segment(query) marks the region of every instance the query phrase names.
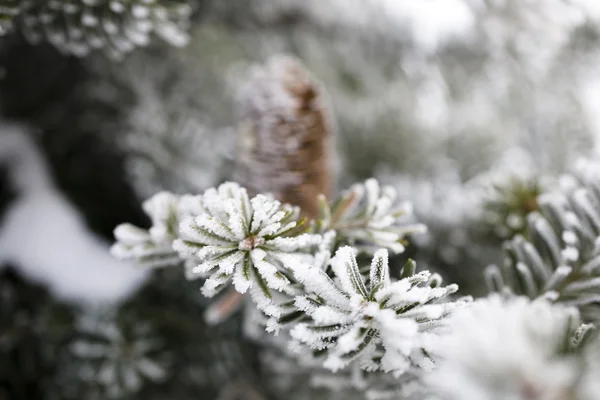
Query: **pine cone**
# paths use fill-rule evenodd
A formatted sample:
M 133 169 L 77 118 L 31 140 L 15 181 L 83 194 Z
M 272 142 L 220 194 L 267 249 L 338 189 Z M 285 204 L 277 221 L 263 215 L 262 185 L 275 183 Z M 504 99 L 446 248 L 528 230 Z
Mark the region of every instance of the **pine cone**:
M 317 195 L 322 194 L 329 196 L 331 189 L 329 142 L 332 134 L 332 126 L 324 92 L 315 80 L 298 60 L 283 56 L 273 57 L 265 66 L 257 66 L 251 73 L 250 79 L 240 90 L 238 98 L 240 118 L 240 137 L 239 154 L 236 180 L 246 187 L 252 195 L 265 192 L 271 192 L 281 201 L 299 206 L 304 216 L 315 217 L 318 212 Z

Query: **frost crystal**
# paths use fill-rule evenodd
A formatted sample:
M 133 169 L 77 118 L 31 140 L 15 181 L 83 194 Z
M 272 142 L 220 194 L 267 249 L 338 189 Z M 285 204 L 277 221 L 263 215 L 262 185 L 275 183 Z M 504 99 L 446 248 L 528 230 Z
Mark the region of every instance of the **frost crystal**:
M 579 316 L 576 309 L 553 305 L 543 300 L 532 301 L 523 297 L 512 297 L 506 300 L 494 294 L 488 298 L 478 301 L 472 306 L 458 312 L 450 319 L 449 326 L 451 334 L 444 337 L 437 343 L 435 351 L 442 359 L 427 380 L 442 399 L 478 399 L 482 400 L 505 399 L 597 399 L 597 393 L 591 394 L 587 386 L 593 376 L 576 357 L 590 331 L 587 325 L 579 326 Z
M 204 295 L 211 297 L 221 290 L 231 281 L 238 292 L 244 293 L 250 289 L 250 294 L 261 310 L 272 316 L 277 316 L 280 311 L 273 305 L 271 288 L 282 292 L 290 283 L 287 265 L 300 256 L 303 251 L 319 243 L 321 239 L 319 235 L 300 234 L 301 228 L 298 219 L 299 209 L 261 195 L 250 199 L 245 189 L 234 183 L 224 183 L 216 189 L 208 189 L 201 198 L 201 212 L 187 218 L 180 225 L 179 238 L 173 244 L 174 248 L 183 259 L 195 258 L 196 266 L 191 270 L 192 275 L 202 275 L 212 273 L 202 288 Z
M 428 361 L 426 349 L 428 335 L 434 335 L 443 324 L 442 320 L 455 308 L 467 302 L 463 301 L 452 303 L 437 303 L 440 299 L 457 291 L 458 286 L 434 287 L 440 281 L 427 271 L 414 274 L 414 263 L 409 262 L 403 270 L 403 280 L 392 281 L 389 274 L 387 250 L 381 249 L 375 253 L 368 276 L 363 276 L 357 263 L 354 249 L 350 247 L 340 248 L 331 262 L 335 278 L 331 279 L 323 269 L 312 266 L 300 265 L 294 268 L 294 275 L 305 287 L 308 294 L 296 297 L 295 306 L 312 318 L 311 322 L 297 324 L 290 333 L 295 340 L 294 346 L 304 344 L 318 351 L 325 350 L 327 355 L 324 366 L 334 371 L 345 367 L 356 359 L 364 370 L 382 370 L 399 375 L 405 372 L 413 365 Z
M 400 225 L 401 219 L 412 215 L 412 208 L 409 203 L 395 204 L 396 190 L 390 186 L 381 187 L 376 179 L 369 179 L 363 184 L 357 184 L 345 192 L 330 206 L 322 196 L 321 201 L 321 215 L 315 227 L 317 231 L 336 230 L 339 240 L 348 244 L 359 247 L 359 249 L 374 252 L 375 249 L 383 247 L 391 250 L 396 253 L 400 253 L 404 251 L 403 239 L 409 234 L 422 232 L 426 229 L 424 225 Z

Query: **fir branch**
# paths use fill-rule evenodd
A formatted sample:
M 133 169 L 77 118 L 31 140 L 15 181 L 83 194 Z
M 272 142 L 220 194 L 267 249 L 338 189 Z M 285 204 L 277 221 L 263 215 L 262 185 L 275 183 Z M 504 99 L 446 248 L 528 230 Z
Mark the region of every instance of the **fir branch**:
M 295 307 L 311 319 L 293 325 L 291 335 L 295 342 L 294 347 L 301 349 L 307 346 L 325 356 L 324 366 L 334 371 L 341 369 L 352 363 L 358 363 L 364 369 L 370 371 L 381 370 L 399 375 L 407 372 L 412 365 L 424 365 L 423 349 L 428 336 L 435 335 L 444 324 L 443 320 L 455 309 L 468 303 L 468 299 L 446 303 L 440 301 L 458 290 L 456 284 L 438 288 L 439 278 L 426 271 L 415 273 L 413 263 L 409 262 L 404 271 L 406 276 L 398 281 L 392 281 L 389 274 L 387 251 L 382 249 L 375 253 L 368 276 L 361 273 L 355 257 L 355 250 L 349 247 L 341 247 L 331 261 L 333 278 L 319 267 L 301 264 L 294 266 L 294 276 L 304 287 L 305 294 L 295 297 Z
M 401 252 L 404 248 L 401 242 L 405 234 L 421 230 L 422 226 L 401 226 L 396 223 L 410 210 L 406 205 L 394 207 L 395 192 L 390 186 L 380 190 L 377 181 L 369 180 L 364 185 L 357 185 L 332 206 L 322 204 L 321 218 L 312 223 L 313 234 L 304 233 L 312 227 L 300 217 L 300 209 L 260 194 L 250 199 L 245 189 L 234 183 L 226 183 L 199 196 L 177 196 L 167 192 L 158 193 L 144 204 L 144 208 L 152 220 L 152 226 L 148 231 L 125 223 L 115 229 L 116 243 L 112 249 L 112 254 L 121 259 L 134 261 L 150 267 L 184 264 L 189 278 L 210 276 L 203 285 L 203 293 L 210 297 L 221 291 L 231 282 L 240 294 L 248 290 L 262 310 L 274 315 L 281 312 L 273 303 L 273 291 L 297 290 L 289 286 L 293 279 L 287 264 L 296 262 L 299 256 L 316 266 L 326 267 L 334 249 L 344 242 L 360 245 L 363 251 L 378 246 Z M 351 205 L 348 201 L 349 197 L 355 201 Z
M 272 290 L 283 291 L 290 283 L 286 270 L 288 261 L 301 256 L 302 252 L 319 243 L 321 239 L 318 235 L 301 234 L 297 229 L 302 222 L 299 218 L 299 209 L 281 203 L 261 194 L 250 199 L 247 194 L 246 190 L 233 183 L 224 183 L 217 189 L 208 189 L 202 197 L 203 213 L 186 219 L 180 226 L 180 237 L 173 243 L 182 258 L 195 257 L 198 261 L 191 274 L 198 275 L 211 274 L 203 286 L 203 293 L 210 298 L 232 282 L 235 289 L 241 294 L 249 290 L 252 297 L 260 309 L 269 315 L 278 315 L 280 311 L 272 303 L 273 295 Z
M 250 199 L 245 189 L 234 183 L 225 183 L 198 196 L 176 196 L 163 192 L 146 203 L 145 208 L 154 223 L 148 232 L 127 225 L 115 229 L 119 241 L 112 249 L 117 256 L 149 263 L 156 254 L 167 254 L 184 262 L 188 269 L 188 277 L 207 277 L 202 290 L 205 296 L 211 297 L 232 283 L 235 290 L 242 294 L 248 291 L 257 308 L 271 319 L 267 323 L 267 331 L 278 331 L 281 324 L 293 323 L 291 333 L 297 344 L 307 345 L 327 356 L 324 366 L 336 371 L 356 361 L 367 371 L 390 371 L 399 376 L 415 364 L 423 366 L 431 362 L 423 346 L 427 337 L 439 331 L 446 316 L 467 302 L 440 303 L 441 299 L 457 291 L 457 285 L 441 286 L 441 278 L 426 271 L 416 273 L 414 262 L 409 262 L 401 272 L 402 280 L 391 281 L 386 248 L 376 251 L 370 268 L 360 268 L 356 260 L 356 249 L 349 247 L 338 249 L 333 260 L 330 255 L 339 246 L 338 234 L 345 240 L 363 244 L 370 240 L 372 246 L 380 243 L 395 251 L 401 251 L 398 242 L 409 229 L 396 226 L 397 219 L 406 213 L 407 207 L 395 208 L 393 204 L 395 193 L 389 186 L 380 190 L 376 180 L 370 180 L 363 186 L 357 185 L 333 206 L 323 206 L 320 219 L 309 225 L 299 218 L 299 209 L 279 202 L 265 195 L 258 195 Z M 314 234 L 304 233 L 312 228 Z
M 533 298 L 544 297 L 556 302 L 578 307 L 585 319 L 595 321 L 600 317 L 600 228 L 600 180 L 596 174 L 584 177 L 581 173 L 570 177 L 571 187 L 560 192 L 539 196 L 537 202 L 541 211 L 529 214 L 527 218 L 527 227 L 528 237 L 519 235 L 505 244 L 505 255 L 504 264 L 500 267 L 492 265 L 486 269 L 486 277 L 489 288 L 493 291 L 507 290 Z
M 234 183 L 224 183 L 216 189 L 210 188 L 201 196 L 177 196 L 164 192 L 155 196 L 145 204 L 145 210 L 151 216 L 153 225 L 148 231 L 125 224 L 114 229 L 118 242 L 113 246 L 112 253 L 121 259 L 134 260 L 149 266 L 159 266 L 171 264 L 185 264 L 188 278 L 207 277 L 202 289 L 204 295 L 212 297 L 232 283 L 237 292 L 245 293 L 249 290 L 251 296 L 260 309 L 268 315 L 278 316 L 281 311 L 273 303 L 273 290 L 280 291 L 288 289 L 291 273 L 286 273 L 287 265 L 298 257 L 311 257 L 306 251 L 322 241 L 321 235 L 305 234 L 304 221 L 299 218 L 299 209 L 279 202 L 267 196 L 259 195 L 250 199 L 245 189 Z
M 582 324 L 577 308 L 554 305 L 543 299 L 532 301 L 525 297 L 505 297 L 493 295 L 475 302 L 472 307 L 458 311 L 449 322 L 449 333 L 434 343 L 434 350 L 440 360 L 436 369 L 424 377 L 434 395 L 433 399 L 446 400 L 479 399 L 483 400 L 502 399 L 572 399 L 591 400 L 597 398 L 597 374 L 600 370 L 585 359 L 595 340 L 591 326 Z

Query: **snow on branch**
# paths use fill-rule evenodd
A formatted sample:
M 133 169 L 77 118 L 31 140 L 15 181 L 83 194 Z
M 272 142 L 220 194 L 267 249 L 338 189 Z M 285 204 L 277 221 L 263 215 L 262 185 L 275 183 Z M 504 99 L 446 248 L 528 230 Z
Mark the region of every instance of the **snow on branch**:
M 164 192 L 153 197 L 143 205 L 153 224 L 149 231 L 123 224 L 114 231 L 118 241 L 112 251 L 118 258 L 133 259 L 150 266 L 173 264 L 185 265 L 188 278 L 206 278 L 201 291 L 210 298 L 231 285 L 240 294 L 249 293 L 258 310 L 267 316 L 266 331 L 278 333 L 283 326 L 293 339 L 292 348 L 309 348 L 326 356 L 324 367 L 336 371 L 354 363 L 366 371 L 392 372 L 397 377 L 416 366 L 425 367 L 432 363 L 427 347 L 430 337 L 443 331 L 445 318 L 455 309 L 469 303 L 469 298 L 451 302 L 443 301 L 458 290 L 457 285 L 441 286 L 441 277 L 427 271 L 415 272 L 415 262 L 409 261 L 402 270 L 400 280 L 391 279 L 387 251 L 401 252 L 404 248 L 401 242 L 406 234 L 420 230 L 421 226 L 398 225 L 399 218 L 410 213 L 408 206 L 394 206 L 395 192 L 391 187 L 380 188 L 376 180 L 369 180 L 363 185 L 356 185 L 331 206 L 322 199 L 320 218 L 310 223 L 300 217 L 300 209 L 280 202 L 267 195 L 259 194 L 252 198 L 237 183 L 227 182 L 198 196 L 177 196 Z M 359 268 L 356 257 L 357 251 L 375 249 L 371 267 Z M 358 248 L 343 245 L 346 243 L 357 244 Z
M 584 360 L 585 348 L 589 345 L 592 331 L 591 326 L 582 324 L 577 309 L 552 304 L 544 299 L 532 301 L 525 297 L 513 297 L 503 298 L 498 295 L 491 295 L 456 313 L 449 321 L 450 333 L 437 341 L 435 351 L 441 360 L 433 372 L 426 379 L 436 398 L 442 400 L 482 399 L 592 399 L 597 398 L 597 375 L 600 369 Z
M 147 231 L 125 224 L 116 228 L 115 235 L 118 241 L 113 248 L 113 255 L 125 259 L 135 259 L 150 266 L 186 263 L 189 278 L 208 276 L 202 289 L 205 296 L 212 297 L 231 283 L 239 293 L 249 292 L 261 310 L 270 315 L 278 315 L 278 309 L 272 305 L 272 290 L 283 291 L 290 282 L 285 270 L 287 262 L 321 241 L 321 236 L 303 233 L 303 220 L 299 219 L 299 209 L 275 200 L 268 196 L 258 195 L 250 199 L 246 191 L 237 184 L 229 182 L 208 190 L 201 196 L 177 196 L 167 193 L 159 193 L 143 206 L 152 219 L 153 227 Z
M 553 301 L 579 308 L 585 320 L 596 321 L 600 316 L 600 186 L 599 174 L 591 172 L 589 164 L 586 171 L 567 176 L 563 180 L 564 190 L 553 193 L 548 193 L 538 197 L 539 211 L 529 214 L 527 218 L 527 236 L 519 235 L 505 244 L 505 258 L 502 267 L 492 265 L 485 270 L 489 288 L 494 291 L 508 291 L 533 298 L 544 297 Z
M 196 267 L 192 269 L 192 274 L 211 274 L 204 284 L 203 293 L 210 298 L 231 281 L 238 292 L 243 293 L 250 289 L 253 297 L 261 309 L 269 314 L 277 312 L 268 308 L 272 298 L 271 289 L 282 291 L 290 282 L 285 272 L 287 261 L 307 249 L 319 243 L 321 239 L 319 235 L 301 234 L 302 222 L 299 218 L 299 209 L 282 203 L 264 195 L 258 195 L 250 199 L 245 189 L 234 183 L 224 183 L 217 189 L 208 189 L 202 197 L 204 213 L 187 219 L 180 225 L 180 238 L 174 243 L 174 247 L 182 257 L 195 256 L 198 261 Z
M 402 279 L 394 281 L 390 278 L 387 251 L 383 249 L 376 252 L 367 275 L 362 274 L 357 263 L 355 249 L 346 246 L 339 249 L 331 261 L 333 277 L 320 268 L 307 265 L 299 265 L 294 268 L 294 277 L 305 286 L 306 294 L 296 297 L 295 306 L 310 317 L 310 321 L 298 323 L 290 330 L 297 349 L 305 345 L 318 352 L 323 352 L 326 356 L 323 366 L 334 371 L 341 369 L 354 362 L 360 364 L 363 369 L 370 371 L 381 370 L 399 375 L 407 371 L 414 365 L 426 366 L 430 361 L 426 347 L 428 336 L 437 334 L 443 326 L 445 318 L 455 309 L 468 303 L 468 299 L 451 302 L 440 301 L 458 290 L 457 285 L 439 286 L 440 278 L 426 271 L 415 273 L 415 265 L 410 260 L 402 271 Z

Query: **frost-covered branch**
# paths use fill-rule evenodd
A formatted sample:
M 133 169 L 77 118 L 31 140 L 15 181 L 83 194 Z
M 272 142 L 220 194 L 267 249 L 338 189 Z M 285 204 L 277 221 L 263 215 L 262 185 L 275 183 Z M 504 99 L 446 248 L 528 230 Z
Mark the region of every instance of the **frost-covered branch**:
M 336 371 L 355 362 L 368 371 L 381 370 L 399 375 L 405 372 L 413 365 L 427 366 L 431 362 L 426 347 L 427 337 L 436 333 L 443 325 L 443 320 L 456 308 L 467 304 L 467 300 L 443 303 L 439 301 L 456 292 L 457 285 L 440 286 L 441 278 L 426 271 L 415 273 L 415 264 L 409 261 L 402 271 L 402 279 L 395 281 L 390 278 L 387 251 L 382 249 L 376 252 L 367 275 L 362 274 L 356 260 L 355 250 L 350 247 L 341 247 L 331 261 L 332 276 L 318 266 L 299 265 L 294 268 L 294 277 L 305 286 L 305 294 L 295 297 L 294 306 L 309 317 L 309 321 L 302 321 L 292 328 L 291 334 L 300 349 L 306 346 L 325 356 L 324 367 Z
M 435 395 L 433 399 L 448 400 L 479 399 L 483 400 L 502 399 L 596 399 L 598 391 L 597 375 L 600 370 L 585 359 L 586 350 L 593 339 L 592 327 L 581 323 L 577 309 L 554 305 L 543 299 L 533 301 L 524 297 L 509 297 L 504 299 L 496 294 L 478 301 L 472 306 L 457 312 L 449 322 L 450 334 L 441 338 L 435 343 L 436 353 L 441 359 L 436 369 L 425 378 Z
M 250 200 L 246 190 L 232 183 L 222 185 L 217 189 L 210 189 L 200 196 L 185 195 L 180 196 L 165 192 L 159 193 L 144 203 L 144 209 L 152 221 L 152 229 L 146 230 L 123 224 L 114 231 L 118 241 L 113 248 L 113 254 L 119 258 L 133 260 L 152 266 L 175 264 L 180 260 L 190 260 L 190 252 L 206 247 L 201 254 L 194 254 L 202 261 L 220 244 L 245 248 L 257 247 L 271 251 L 282 245 L 286 253 L 318 244 L 317 237 L 326 239 L 327 249 L 331 251 L 343 244 L 350 244 L 371 252 L 378 248 L 386 248 L 396 253 L 404 251 L 403 241 L 406 235 L 423 231 L 425 227 L 419 224 L 402 224 L 403 220 L 410 216 L 411 208 L 407 202 L 399 205 L 394 203 L 396 192 L 391 186 L 381 188 L 376 180 L 371 179 L 362 184 L 357 184 L 329 205 L 322 195 L 320 216 L 310 224 L 299 218 L 300 209 L 284 204 L 261 194 Z M 203 229 L 213 233 L 218 231 L 219 240 L 199 239 L 197 231 Z M 305 243 L 298 244 L 290 238 L 309 229 L 311 224 L 313 234 L 300 236 L 301 240 L 312 238 Z M 324 261 L 322 251 L 316 251 L 319 258 L 318 264 Z M 171 248 L 175 240 L 177 249 Z
M 177 196 L 164 192 L 153 197 L 144 207 L 152 219 L 153 225 L 148 231 L 125 224 L 116 228 L 115 235 L 118 241 L 113 248 L 113 255 L 123 259 L 132 259 L 151 266 L 185 263 L 189 278 L 208 277 L 203 286 L 203 294 L 212 297 L 231 283 L 238 292 L 243 293 L 249 290 L 260 309 L 270 315 L 277 315 L 279 311 L 272 304 L 272 290 L 283 291 L 290 282 L 286 264 L 307 249 L 319 243 L 322 239 L 320 235 L 303 234 L 303 220 L 299 219 L 299 209 L 279 202 L 267 196 L 259 195 L 250 199 L 245 189 L 234 183 L 224 183 L 216 189 L 212 188 L 200 196 Z
M 287 264 L 296 258 L 301 256 L 302 252 L 319 243 L 321 239 L 319 235 L 301 234 L 303 221 L 299 219 L 299 209 L 279 202 L 267 196 L 258 195 L 250 200 L 245 189 L 234 183 L 226 183 L 215 189 L 208 189 L 201 198 L 203 212 L 196 216 L 188 218 L 180 225 L 179 237 L 173 245 L 182 258 L 195 257 L 197 266 L 191 269 L 191 274 L 199 276 L 211 274 L 204 284 L 203 293 L 207 296 L 211 297 L 231 282 L 238 292 L 243 293 L 249 290 L 260 309 L 271 315 L 279 312 L 269 306 L 272 298 L 272 290 L 283 291 L 290 283 Z
M 155 196 L 143 206 L 152 219 L 153 226 L 148 231 L 127 225 L 120 226 L 114 231 L 119 242 L 113 248 L 113 255 L 152 266 L 175 264 L 185 265 L 188 278 L 206 278 L 201 291 L 209 298 L 231 285 L 240 294 L 248 292 L 259 310 L 268 317 L 265 329 L 277 332 L 285 327 L 293 339 L 293 347 L 300 349 L 308 347 L 325 358 L 324 367 L 336 371 L 354 363 L 369 372 L 380 371 L 401 375 L 414 366 L 425 367 L 432 362 L 427 347 L 430 336 L 443 332 L 444 320 L 455 308 L 468 304 L 468 299 L 451 302 L 441 301 L 457 291 L 457 285 L 440 286 L 442 278 L 427 271 L 415 273 L 415 263 L 410 260 L 402 270 L 400 280 L 391 279 L 388 262 L 388 249 L 396 253 L 404 250 L 401 242 L 406 234 L 417 231 L 420 227 L 399 225 L 398 219 L 407 214 L 408 206 L 394 206 L 395 192 L 390 186 L 381 189 L 375 180 L 369 180 L 363 185 L 356 185 L 331 206 L 323 204 L 320 218 L 310 223 L 300 217 L 300 209 L 261 194 L 250 199 L 246 190 L 235 183 L 225 183 L 198 196 L 176 196 L 165 192 Z M 359 249 L 370 250 L 377 247 L 370 267 L 360 268 L 355 257 Z M 343 246 L 344 242 L 356 244 L 361 248 Z
M 495 291 L 509 290 L 514 293 L 526 295 L 532 298 L 544 297 L 557 302 L 578 307 L 586 320 L 597 320 L 600 315 L 600 182 L 599 176 L 591 171 L 595 168 L 588 163 L 584 171 L 568 177 L 562 181 L 570 181 L 569 187 L 560 192 L 541 195 L 537 200 L 540 211 L 531 213 L 527 218 L 527 237 L 519 235 L 505 244 L 505 259 L 502 267 L 490 266 L 486 271 L 486 278 L 491 289 Z

